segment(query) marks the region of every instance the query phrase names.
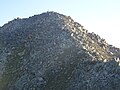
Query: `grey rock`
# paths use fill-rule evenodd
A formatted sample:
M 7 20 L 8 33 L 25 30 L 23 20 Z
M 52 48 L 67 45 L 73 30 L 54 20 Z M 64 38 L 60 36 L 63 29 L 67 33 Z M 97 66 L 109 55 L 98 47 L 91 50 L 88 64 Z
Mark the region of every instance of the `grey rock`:
M 35 15 L 31 17 L 22 19 L 18 18 L 11 21 L 1 27 L 0 28 L 0 90 L 120 90 L 120 49 L 108 44 L 104 39 L 94 33 L 90 33 L 80 24 L 74 21 L 70 16 L 66 16 L 55 12 L 47 12 L 39 15 Z

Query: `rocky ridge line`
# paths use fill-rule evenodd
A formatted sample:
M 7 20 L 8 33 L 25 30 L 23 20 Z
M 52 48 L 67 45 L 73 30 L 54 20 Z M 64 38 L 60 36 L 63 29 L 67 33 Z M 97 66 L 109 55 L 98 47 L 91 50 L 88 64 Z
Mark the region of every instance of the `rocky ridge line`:
M 55 12 L 47 12 L 27 18 L 23 19 L 18 18 L 11 21 L 6 24 L 0 28 L 0 88 L 3 90 L 60 90 L 115 90 L 119 90 L 120 88 L 120 49 L 108 44 L 104 39 L 94 33 L 90 33 L 80 24 L 74 21 L 70 16 L 66 16 Z

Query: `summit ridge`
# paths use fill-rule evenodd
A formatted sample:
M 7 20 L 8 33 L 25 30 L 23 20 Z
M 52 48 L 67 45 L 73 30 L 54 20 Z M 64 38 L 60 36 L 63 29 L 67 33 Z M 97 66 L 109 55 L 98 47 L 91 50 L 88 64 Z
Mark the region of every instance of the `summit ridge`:
M 108 44 L 105 39 L 102 38 L 98 35 L 93 32 L 91 33 L 87 30 L 80 24 L 74 21 L 70 16 L 66 16 L 62 14 L 55 12 L 46 12 L 44 13 L 27 18 L 22 18 L 24 19 L 18 18 L 13 20 L 3 25 L 0 29 L 0 90 L 119 90 L 120 88 L 120 49 Z

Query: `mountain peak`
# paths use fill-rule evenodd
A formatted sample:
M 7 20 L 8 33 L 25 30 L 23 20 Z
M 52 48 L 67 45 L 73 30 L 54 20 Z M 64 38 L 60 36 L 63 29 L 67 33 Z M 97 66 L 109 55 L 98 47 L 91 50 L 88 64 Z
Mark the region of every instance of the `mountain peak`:
M 37 15 L 31 17 L 22 19 L 18 18 L 4 25 L 0 29 L 0 88 L 3 90 L 19 90 L 28 89 L 33 88 L 31 89 L 50 90 L 76 90 L 76 88 L 84 90 L 84 89 L 88 88 L 88 90 L 104 89 L 115 90 L 119 90 L 120 86 L 119 82 L 120 80 L 119 70 L 120 60 L 120 49 L 108 44 L 104 39 L 94 33 L 90 33 L 80 24 L 74 21 L 70 16 L 66 16 L 62 14 L 55 12 L 48 12 Z M 115 83 L 113 88 L 113 83 Z

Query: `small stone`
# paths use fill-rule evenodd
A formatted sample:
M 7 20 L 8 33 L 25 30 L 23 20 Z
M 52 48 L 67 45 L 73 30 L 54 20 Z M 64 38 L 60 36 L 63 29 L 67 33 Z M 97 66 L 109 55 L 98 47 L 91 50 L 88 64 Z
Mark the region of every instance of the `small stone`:
M 73 33 L 70 35 L 73 36 Z

